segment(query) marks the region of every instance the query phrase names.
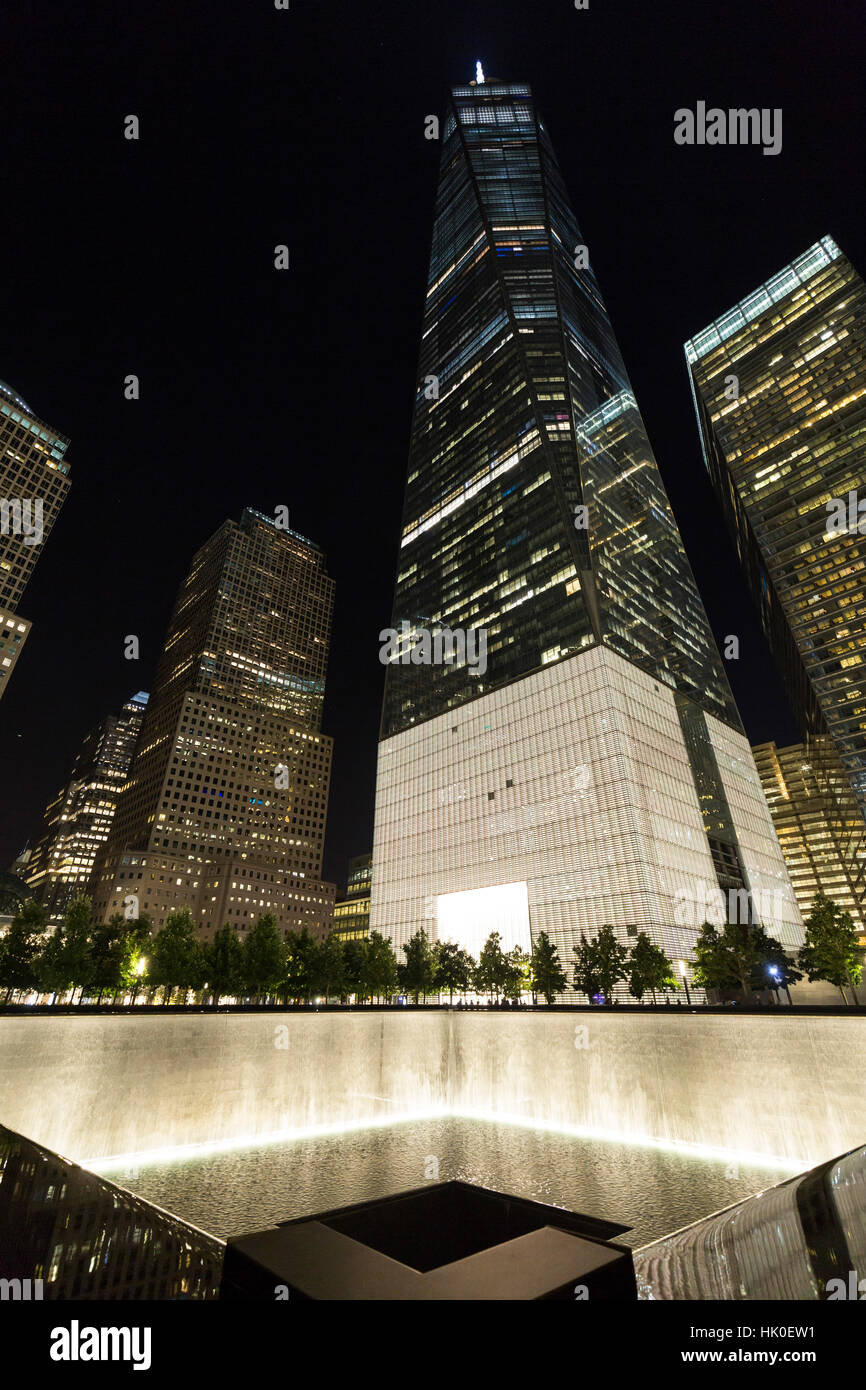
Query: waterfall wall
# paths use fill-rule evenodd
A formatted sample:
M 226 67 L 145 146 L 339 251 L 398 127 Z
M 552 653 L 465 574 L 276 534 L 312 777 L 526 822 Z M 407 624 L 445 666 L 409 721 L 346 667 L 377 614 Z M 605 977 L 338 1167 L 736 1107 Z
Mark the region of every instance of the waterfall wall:
M 371 1011 L 98 1016 L 0 1016 L 0 1123 L 78 1161 L 207 1143 L 238 1144 L 325 1128 L 390 1122 L 442 1112 L 591 1132 L 613 1139 L 705 1146 L 738 1156 L 760 1155 L 813 1165 L 866 1141 L 866 1022 L 858 1018 L 695 1014 L 680 1012 L 620 1015 L 615 1011 L 547 1014 Z

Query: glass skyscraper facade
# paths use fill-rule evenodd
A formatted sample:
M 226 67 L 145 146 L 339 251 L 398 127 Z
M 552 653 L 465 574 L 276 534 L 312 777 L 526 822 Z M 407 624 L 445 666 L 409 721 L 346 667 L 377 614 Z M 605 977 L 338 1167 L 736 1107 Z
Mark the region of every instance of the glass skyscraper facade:
M 87 735 L 75 760 L 68 781 L 46 808 L 41 836 L 27 864 L 26 879 L 49 915 L 49 921 L 61 918 L 66 907 L 76 895 L 86 892 L 97 853 L 105 845 L 120 795 L 125 785 L 140 733 L 148 696 L 140 691 L 127 701 L 119 715 L 108 716 L 99 727 Z
M 866 811 L 866 505 L 854 525 L 831 530 L 828 503 L 843 499 L 847 511 L 851 491 L 866 502 L 866 285 L 832 239 L 825 237 L 685 346 L 708 471 L 735 539 L 745 571 L 804 733 L 830 733 L 862 808 Z
M 585 249 L 549 139 L 528 87 L 489 83 L 454 89 L 445 124 L 392 625 L 486 630 L 488 673 L 478 678 L 465 668 L 389 663 L 382 730 L 385 737 L 600 641 L 737 728 L 738 717 L 591 264 L 580 267 Z
M 273 913 L 283 931 L 305 927 L 320 935 L 332 919 L 335 886 L 320 881 L 333 741 L 320 732 L 334 587 L 319 546 L 249 507 L 237 522 L 228 521 L 198 550 L 176 600 L 128 783 L 120 800 L 108 845 L 94 868 L 93 897 L 98 917 L 107 917 L 131 895 L 159 927 L 168 912 L 188 906 L 203 936 L 228 923 L 242 934 L 264 913 Z
M 706 465 L 732 534 L 767 637 L 781 671 L 805 743 L 805 759 L 842 808 L 839 821 L 847 877 L 863 908 L 866 871 L 866 576 L 866 285 L 831 237 L 826 236 L 685 345 Z
M 30 632 L 31 623 L 18 614 L 18 604 L 47 538 L 56 520 L 70 486 L 69 467 L 65 454 L 70 441 L 40 420 L 10 386 L 0 380 L 0 698 L 7 687 L 13 669 Z
M 817 739 L 808 746 L 803 743 L 780 748 L 773 741 L 753 747 L 753 754 L 802 916 L 807 918 L 817 892 L 821 891 L 851 915 L 861 934 L 861 943 L 866 946 L 866 892 L 864 888 L 864 861 L 855 854 L 862 849 L 863 826 L 856 801 L 851 794 L 845 773 L 836 759 L 835 774 L 827 772 L 834 749 L 821 748 Z
M 673 924 L 677 890 L 705 871 L 722 890 L 772 880 L 787 902 L 785 928 L 796 935 L 799 921 L 740 721 L 545 124 L 526 85 L 481 82 L 454 89 L 441 129 L 442 148 L 392 622 L 398 644 L 388 653 L 380 748 L 371 926 L 400 940 L 427 921 L 459 932 L 460 915 L 504 911 L 502 935 L 523 944 L 542 927 L 569 949 L 576 931 L 613 922 L 632 935 L 651 920 Z M 423 633 L 484 634 L 487 661 L 424 659 Z M 635 780 L 659 793 L 657 808 L 624 805 Z M 670 927 L 666 947 L 687 955 L 694 937 Z M 664 745 L 673 767 L 668 785 L 656 753 Z M 758 847 L 750 869 L 745 843 L 751 833 Z

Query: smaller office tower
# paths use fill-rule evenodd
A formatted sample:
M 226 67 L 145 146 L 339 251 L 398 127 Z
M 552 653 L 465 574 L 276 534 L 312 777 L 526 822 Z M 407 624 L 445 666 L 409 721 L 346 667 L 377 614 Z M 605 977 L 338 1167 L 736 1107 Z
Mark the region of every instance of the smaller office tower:
M 822 891 L 850 914 L 866 940 L 866 858 L 863 851 L 862 821 L 858 806 L 830 739 L 778 748 L 773 741 L 752 747 L 755 761 L 800 911 L 804 919 L 809 915 L 815 894 Z
M 30 631 L 31 623 L 18 614 L 18 604 L 69 489 L 69 468 L 65 456 L 69 441 L 36 417 L 30 408 L 6 383 L 0 381 L 0 698 L 8 686 L 11 674 Z
M 169 912 L 188 906 L 203 936 L 228 923 L 242 934 L 264 913 L 273 913 L 283 932 L 307 926 L 316 936 L 325 933 L 333 916 L 334 886 L 320 881 L 333 741 L 320 733 L 334 589 L 320 547 L 255 510 L 246 509 L 238 522 L 226 521 L 195 555 L 172 614 L 127 789 L 122 796 L 106 853 L 97 859 L 92 888 L 96 914 L 105 919 L 131 895 L 159 929 Z
M 343 940 L 365 938 L 369 936 L 372 866 L 372 853 L 350 859 L 346 892 L 335 905 L 333 927 Z
M 140 691 L 127 701 L 119 715 L 108 716 L 99 727 L 87 735 L 73 765 L 69 780 L 46 807 L 41 836 L 28 862 L 26 878 L 36 897 L 47 908 L 50 921 L 60 920 L 70 901 L 86 891 L 98 850 L 105 845 L 121 792 L 127 780 L 132 759 L 139 737 L 148 696 Z
M 831 738 L 862 812 L 866 815 L 866 285 L 831 237 L 825 237 L 684 345 L 707 467 L 730 528 L 766 634 L 784 678 L 804 740 Z

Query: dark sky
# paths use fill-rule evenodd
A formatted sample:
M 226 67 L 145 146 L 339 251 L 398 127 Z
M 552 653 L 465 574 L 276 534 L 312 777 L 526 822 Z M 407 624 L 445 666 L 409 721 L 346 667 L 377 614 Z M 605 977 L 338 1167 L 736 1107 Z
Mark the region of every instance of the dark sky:
M 20 606 L 35 627 L 0 706 L 0 866 L 37 834 L 43 810 L 87 730 L 151 680 L 174 595 L 194 550 L 229 515 L 288 504 L 293 525 L 325 548 L 337 596 L 324 729 L 336 739 L 325 874 L 343 884 L 347 856 L 371 847 L 376 741 L 383 681 L 376 634 L 389 620 L 439 148 L 423 138 L 425 115 L 441 111 L 448 86 L 470 80 L 479 57 L 489 77 L 530 82 L 548 126 L 716 634 L 741 636 L 741 660 L 727 666 L 751 739 L 791 741 L 796 734 L 703 470 L 681 344 L 826 232 L 866 271 L 862 147 L 866 28 L 861 0 L 592 0 L 586 12 L 566 0 L 339 3 L 293 0 L 287 13 L 265 0 L 52 4 L 5 0 L 3 30 L 2 335 L 0 373 L 42 418 L 70 437 L 71 492 Z M 756 148 L 680 148 L 673 143 L 673 110 L 697 104 L 783 108 L 783 153 L 771 158 Z M 291 270 L 273 270 L 274 244 L 290 245 Z M 124 401 L 123 377 L 140 375 L 142 400 Z M 140 635 L 141 660 L 124 660 L 123 636 Z M 141 140 L 123 140 L 123 118 L 139 115 Z

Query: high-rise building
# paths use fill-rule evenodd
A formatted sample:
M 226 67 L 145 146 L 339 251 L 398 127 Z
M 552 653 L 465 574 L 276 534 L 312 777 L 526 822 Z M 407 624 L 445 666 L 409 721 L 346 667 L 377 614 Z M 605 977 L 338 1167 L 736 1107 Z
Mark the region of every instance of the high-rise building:
M 48 911 L 50 920 L 60 919 L 70 901 L 87 890 L 98 850 L 106 844 L 119 797 L 127 780 L 133 755 L 138 741 L 148 696 L 140 691 L 126 702 L 119 715 L 110 715 L 86 737 L 75 759 L 69 779 L 46 808 L 41 835 L 27 865 L 26 878 L 36 897 Z
M 546 129 L 527 86 L 482 80 L 453 90 L 445 118 L 393 614 L 381 656 L 387 665 L 378 766 L 370 925 L 401 945 L 421 925 L 476 952 L 490 930 L 525 948 L 544 929 L 570 967 L 574 940 L 611 923 L 625 942 L 644 928 L 676 959 L 688 959 L 710 895 L 747 895 L 773 933 L 792 946 L 800 940 L 801 922 L 754 765 L 600 292 Z
M 5 383 L 0 380 L 0 698 L 8 686 L 10 676 L 30 631 L 31 623 L 18 614 L 19 601 L 62 505 L 70 484 L 65 456 L 69 441 L 39 419 L 25 402 Z
M 344 940 L 366 938 L 369 934 L 371 888 L 372 854 L 353 857 L 349 862 L 346 892 L 335 903 L 332 929 Z
M 203 936 L 228 923 L 242 934 L 264 913 L 273 913 L 284 932 L 306 926 L 317 935 L 326 930 L 333 914 L 334 886 L 320 881 L 333 740 L 320 733 L 334 589 L 319 546 L 256 511 L 246 508 L 238 522 L 226 521 L 197 553 L 174 607 L 127 787 L 120 801 L 106 852 L 97 860 L 93 882 L 94 908 L 103 919 L 132 896 L 159 928 L 168 912 L 188 906 Z
M 734 539 L 769 641 L 784 678 L 804 739 L 831 737 L 862 811 L 866 812 L 866 286 L 834 241 L 826 236 L 685 345 L 706 465 Z
M 851 853 L 862 845 L 862 819 L 845 774 L 835 757 L 835 768 L 828 766 L 826 754 L 834 754 L 830 740 L 825 738 L 824 756 L 816 741 L 779 748 L 772 741 L 753 747 L 756 764 L 802 917 L 808 917 L 816 893 L 823 892 L 851 915 L 866 942 L 866 896 L 863 878 L 863 861 Z

